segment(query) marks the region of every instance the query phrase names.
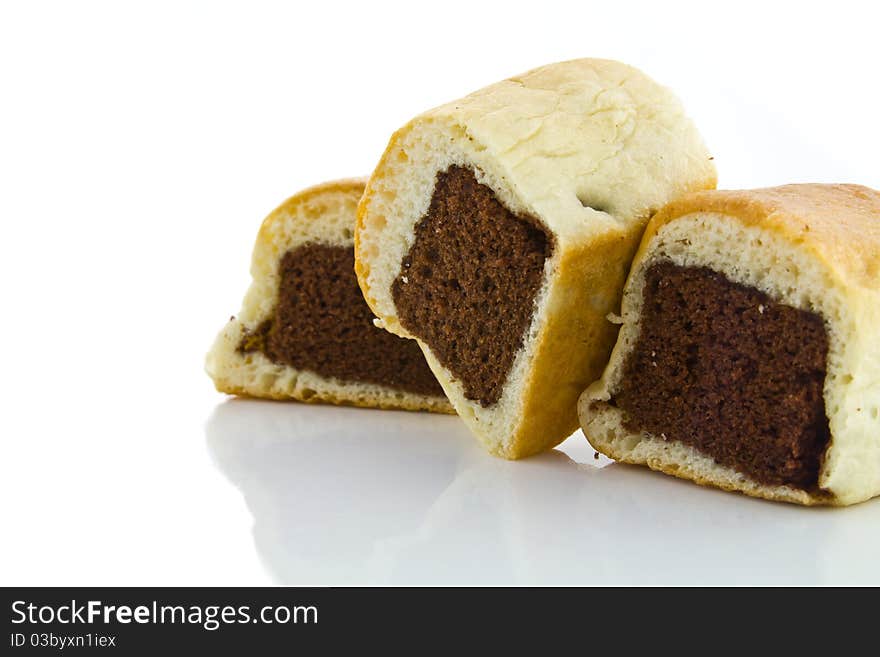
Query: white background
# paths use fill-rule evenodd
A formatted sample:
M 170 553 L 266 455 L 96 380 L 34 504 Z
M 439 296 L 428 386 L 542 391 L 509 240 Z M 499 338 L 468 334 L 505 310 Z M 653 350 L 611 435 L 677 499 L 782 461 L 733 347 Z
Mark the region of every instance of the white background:
M 880 502 L 837 511 L 793 508 L 708 490 L 642 470 L 596 461 L 583 436 L 574 436 L 555 452 L 514 464 L 483 455 L 455 418 L 224 400 L 202 372 L 203 354 L 246 290 L 251 246 L 261 219 L 286 197 L 311 183 L 370 172 L 392 131 L 418 112 L 535 65 L 592 55 L 625 60 L 676 90 L 714 153 L 723 188 L 807 181 L 856 182 L 880 188 L 877 65 L 880 59 L 874 3 L 763 3 L 482 2 L 445 0 L 437 3 L 225 2 L 3 2 L 0 12 L 0 275 L 2 280 L 0 454 L 0 584 L 488 583 L 880 583 Z

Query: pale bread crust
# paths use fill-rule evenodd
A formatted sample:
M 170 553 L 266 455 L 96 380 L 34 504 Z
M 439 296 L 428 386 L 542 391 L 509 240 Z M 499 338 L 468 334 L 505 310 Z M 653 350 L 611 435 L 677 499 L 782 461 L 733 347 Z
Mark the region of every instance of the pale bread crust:
M 414 235 L 414 226 L 427 209 L 436 173 L 453 164 L 471 167 L 509 210 L 535 217 L 554 238 L 554 253 L 545 266 L 545 279 L 536 299 L 536 311 L 522 348 L 517 355 L 498 403 L 487 409 L 465 398 L 461 384 L 435 359 L 429 346 L 419 341 L 429 363 L 463 421 L 491 453 L 510 459 L 522 458 L 557 445 L 578 427 L 576 401 L 584 386 L 599 375 L 616 337 L 616 329 L 603 318 L 617 308 L 627 269 L 649 216 L 666 202 L 686 192 L 715 187 L 716 171 L 700 136 L 673 94 L 630 66 L 607 60 L 584 59 L 549 65 L 509 79 L 418 116 L 395 133 L 369 181 L 358 210 L 355 268 L 366 299 L 386 328 L 404 337 L 414 337 L 399 324 L 390 289 Z M 593 210 L 588 204 L 600 205 L 609 212 Z
M 446 397 L 421 395 L 375 384 L 343 380 L 275 363 L 259 352 L 242 354 L 236 349 L 246 332 L 254 330 L 273 312 L 277 298 L 279 261 L 287 251 L 299 245 L 312 242 L 338 246 L 352 246 L 357 204 L 363 192 L 365 181 L 361 179 L 346 179 L 313 186 L 289 198 L 269 215 L 262 223 L 253 252 L 251 270 L 253 280 L 239 315 L 231 319 L 218 335 L 206 359 L 206 370 L 218 391 L 236 395 L 279 400 L 295 400 L 310 403 L 325 403 L 387 409 L 420 410 L 447 413 L 454 413 Z
M 580 398 L 579 411 L 583 431 L 594 448 L 615 460 L 647 466 L 678 477 L 764 499 L 810 505 L 848 505 L 880 495 L 880 347 L 880 192 L 857 185 L 802 184 L 755 190 L 697 192 L 670 203 L 653 218 L 645 232 L 625 288 L 621 312 L 623 328 L 602 378 L 591 385 Z M 642 276 L 648 266 L 659 259 L 671 259 L 679 264 L 732 261 L 737 257 L 739 266 L 716 267 L 732 280 L 757 287 L 787 304 L 820 314 L 825 322 L 830 342 L 824 397 L 832 436 L 820 473 L 818 490 L 806 491 L 786 486 L 764 486 L 683 444 L 624 429 L 620 411 L 606 403 L 614 394 L 622 374 L 623 364 L 638 334 Z M 707 255 L 708 245 L 721 233 L 742 236 L 727 250 L 738 255 Z M 686 242 L 673 257 L 669 248 L 670 236 L 681 238 L 687 232 Z M 761 262 L 766 270 L 748 275 Z

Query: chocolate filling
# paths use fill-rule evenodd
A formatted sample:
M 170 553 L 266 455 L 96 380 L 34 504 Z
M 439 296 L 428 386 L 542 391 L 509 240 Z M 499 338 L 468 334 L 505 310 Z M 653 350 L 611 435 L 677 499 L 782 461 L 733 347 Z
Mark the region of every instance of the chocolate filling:
M 514 215 L 499 202 L 490 188 L 477 182 L 473 170 L 452 165 L 447 171 L 438 174 L 428 212 L 415 227 L 415 240 L 392 287 L 392 293 L 401 325 L 429 345 L 437 358 L 463 385 L 465 396 L 487 407 L 498 401 L 516 353 L 521 347 L 534 310 L 534 300 L 543 279 L 544 260 L 552 253 L 552 242 L 538 222 L 531 217 Z
M 823 396 L 828 340 L 822 319 L 815 314 L 777 303 L 756 289 L 737 284 L 707 268 L 680 267 L 666 261 L 651 266 L 646 273 L 640 335 L 624 366 L 620 389 L 613 401 L 624 413 L 624 426 L 631 431 L 644 430 L 666 440 L 680 441 L 763 484 L 816 489 L 821 462 L 830 437 Z
M 443 391 L 430 370 L 415 340 L 403 339 L 373 325 L 374 316 L 363 297 L 354 272 L 354 251 L 352 247 L 307 244 L 287 252 L 280 262 L 280 282 L 278 302 L 272 317 L 261 324 L 254 332 L 244 336 L 239 346 L 240 352 L 261 351 L 274 362 L 340 379 L 377 384 L 424 395 L 443 395 Z

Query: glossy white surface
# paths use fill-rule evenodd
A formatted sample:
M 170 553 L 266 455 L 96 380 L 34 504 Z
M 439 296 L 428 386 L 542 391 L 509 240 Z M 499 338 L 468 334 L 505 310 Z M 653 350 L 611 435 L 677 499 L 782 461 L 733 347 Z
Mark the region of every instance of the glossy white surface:
M 185 585 L 288 583 L 879 583 L 880 500 L 844 510 L 807 510 L 728 495 L 639 469 L 597 462 L 583 437 L 570 438 L 559 450 L 514 464 L 483 455 L 454 417 L 225 400 L 202 372 L 204 353 L 247 289 L 250 250 L 261 219 L 289 194 L 321 180 L 369 173 L 394 129 L 422 110 L 537 65 L 582 56 L 612 57 L 634 64 L 678 93 L 716 158 L 722 186 L 735 188 L 807 181 L 856 182 L 880 188 L 879 88 L 874 82 L 880 47 L 876 34 L 878 8 L 863 2 L 789 6 L 743 0 L 721 16 L 701 2 L 524 3 L 449 0 L 425 22 L 424 13 L 380 2 L 127 3 L 89 1 L 0 3 L 0 354 L 0 584 Z
M 220 469 L 240 489 L 254 518 L 253 538 L 259 558 L 275 580 L 283 583 L 346 584 L 709 584 L 880 583 L 880 568 L 868 560 L 880 549 L 880 504 L 872 503 L 845 510 L 811 510 L 768 503 L 706 489 L 642 469 L 596 460 L 582 435 L 575 435 L 558 450 L 515 464 L 490 457 L 478 450 L 457 418 L 231 400 L 217 407 L 206 427 L 208 449 Z
M 111 393 L 117 412 L 101 406 L 32 416 L 35 424 L 93 422 L 94 434 L 78 443 L 51 439 L 18 446 L 17 465 L 4 464 L 3 484 L 7 527 L 1 576 L 4 584 L 609 584 L 880 584 L 880 501 L 845 509 L 808 509 L 760 501 L 704 488 L 643 469 L 596 460 L 588 443 L 577 433 L 555 451 L 516 463 L 489 457 L 476 446 L 457 417 L 232 399 L 206 393 L 186 424 L 163 420 L 162 407 L 181 408 L 169 399 L 157 399 L 134 414 L 132 402 Z

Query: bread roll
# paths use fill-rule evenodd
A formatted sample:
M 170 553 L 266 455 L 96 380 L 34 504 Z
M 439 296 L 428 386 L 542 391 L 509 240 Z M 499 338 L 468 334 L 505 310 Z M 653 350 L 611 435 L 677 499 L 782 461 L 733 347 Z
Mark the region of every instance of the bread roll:
M 361 295 L 354 273 L 353 237 L 357 204 L 364 188 L 364 180 L 342 180 L 311 187 L 288 199 L 263 221 L 254 247 L 251 270 L 253 280 L 238 316 L 232 318 L 221 331 L 207 357 L 206 369 L 220 392 L 256 397 L 452 413 L 451 407 L 414 342 L 400 338 L 374 326 L 374 318 Z
M 576 402 L 580 391 L 602 371 L 617 332 L 604 318 L 617 305 L 628 267 L 648 218 L 668 201 L 688 191 L 715 187 L 715 167 L 698 133 L 673 94 L 633 68 L 614 61 L 583 59 L 545 66 L 501 82 L 420 115 L 395 133 L 372 176 L 359 207 L 356 237 L 356 269 L 365 298 L 386 329 L 404 337 L 417 339 L 430 365 L 458 413 L 491 453 L 515 460 L 561 443 L 577 426 Z
M 806 184 L 745 191 L 715 191 L 692 194 L 669 205 L 650 221 L 629 276 L 622 301 L 622 326 L 613 354 L 601 379 L 589 387 L 580 399 L 579 410 L 584 432 L 595 449 L 617 460 L 638 464 L 704 484 L 774 500 L 799 503 L 845 505 L 872 498 L 880 490 L 880 193 L 861 186 Z

